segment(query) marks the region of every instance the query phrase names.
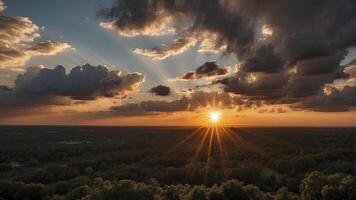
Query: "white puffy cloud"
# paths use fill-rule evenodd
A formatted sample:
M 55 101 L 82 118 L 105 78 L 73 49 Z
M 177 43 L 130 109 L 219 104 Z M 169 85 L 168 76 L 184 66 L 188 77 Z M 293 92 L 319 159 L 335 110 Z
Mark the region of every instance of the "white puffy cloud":
M 27 17 L 15 16 L 10 16 L 0 15 L 0 68 L 15 68 L 22 67 L 31 57 L 44 55 L 46 56 L 50 55 L 54 55 L 66 49 L 72 47 L 67 43 L 52 41 L 41 41 L 37 42 L 40 38 L 39 27 L 35 24 Z M 5 8 L 3 2 L 0 1 L 0 10 Z
M 5 10 L 6 10 L 6 5 L 2 2 L 4 1 L 0 0 L 0 12 L 1 12 Z

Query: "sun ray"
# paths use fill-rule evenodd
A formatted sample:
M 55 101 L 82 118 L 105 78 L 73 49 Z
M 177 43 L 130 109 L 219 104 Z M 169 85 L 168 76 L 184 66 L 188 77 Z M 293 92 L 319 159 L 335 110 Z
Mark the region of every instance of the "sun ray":
M 207 183 L 207 180 L 210 166 L 211 156 L 212 151 L 212 147 L 214 132 L 214 128 L 211 128 L 209 132 L 210 132 L 210 138 L 208 147 L 207 156 L 207 160 L 205 166 L 205 183 Z
M 226 164 L 225 160 L 229 160 L 229 158 L 226 151 L 223 143 L 222 138 L 221 138 L 224 133 L 221 131 L 224 130 L 219 127 L 217 127 L 216 130 L 216 137 L 218 145 L 219 151 L 220 162 L 223 172 L 223 178 L 225 179 L 227 174 L 226 173 Z
M 246 148 L 244 149 L 249 150 L 257 153 L 262 154 L 264 153 L 262 149 L 259 148 L 259 147 L 245 139 L 245 138 L 241 136 L 241 132 L 236 132 L 233 130 L 229 128 L 230 129 L 224 129 L 226 130 L 228 134 L 227 135 L 234 139 L 231 140 L 236 143 L 236 144 L 240 146 L 240 148 Z
M 203 129 L 203 127 L 200 127 L 194 131 L 190 134 L 177 144 L 172 147 L 165 152 L 165 154 L 168 154 L 175 150 L 179 147 L 185 143 L 190 139 L 192 139 L 194 135 L 196 135 L 199 131 Z
M 194 155 L 192 162 L 193 163 L 194 163 L 199 155 L 200 152 L 204 144 L 210 130 L 210 128 L 206 128 L 208 129 L 205 131 L 202 139 L 197 147 L 195 152 Z

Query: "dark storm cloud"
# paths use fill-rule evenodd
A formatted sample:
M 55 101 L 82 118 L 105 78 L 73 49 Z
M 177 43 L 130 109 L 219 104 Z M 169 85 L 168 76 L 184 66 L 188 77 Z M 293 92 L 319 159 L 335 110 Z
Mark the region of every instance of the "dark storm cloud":
M 112 22 L 113 28 L 120 31 L 131 30 L 144 34 L 143 30 L 167 18 L 173 19 L 174 24 L 190 22 L 190 26 L 183 31 L 187 35 L 199 38 L 199 33 L 210 32 L 218 35 L 215 47 L 219 48 L 223 45 L 227 45 L 227 50 L 237 53 L 239 58 L 243 58 L 256 44 L 260 43 L 261 23 L 269 26 L 273 33 L 267 40 L 278 52 L 282 53 L 284 58 L 289 64 L 304 59 L 333 54 L 336 50 L 346 48 L 356 44 L 356 40 L 353 36 L 356 30 L 355 26 L 355 4 L 353 0 L 343 0 L 338 2 L 331 0 L 319 0 L 311 2 L 307 0 L 296 1 L 292 0 L 283 0 L 268 2 L 261 0 L 246 1 L 242 0 L 183 0 L 179 1 L 149 0 L 134 1 L 130 0 L 116 0 L 113 7 L 102 10 L 99 15 L 107 22 Z
M 281 71 L 283 66 L 282 63 L 281 59 L 279 56 L 275 55 L 274 50 L 272 45 L 266 45 L 268 46 L 264 46 L 258 47 L 254 53 L 253 57 L 246 59 L 241 65 L 240 69 L 246 72 L 260 72 L 273 73 Z
M 223 85 L 226 92 L 229 92 L 244 95 L 252 98 L 259 99 L 267 99 L 265 100 L 280 98 L 284 96 L 286 92 L 285 89 L 287 83 L 288 83 L 289 78 L 288 73 L 282 72 L 280 73 L 275 73 L 259 74 L 254 77 L 248 77 L 243 74 L 239 74 L 235 76 L 215 81 L 215 83 L 219 83 Z
M 349 48 L 356 45 L 356 4 L 354 0 L 312 0 L 278 0 L 274 1 L 252 0 L 184 0 L 177 1 L 151 0 L 134 1 L 130 0 L 116 0 L 112 7 L 101 11 L 100 15 L 111 28 L 123 35 L 127 33 L 135 33 L 130 35 L 157 35 L 163 26 L 167 29 L 172 28 L 176 31 L 178 37 L 197 41 L 196 44 L 209 43 L 209 47 L 217 50 L 224 47 L 227 52 L 235 54 L 239 62 L 237 66 L 238 70 L 234 75 L 214 82 L 222 84 L 225 91 L 244 96 L 251 99 L 272 100 L 282 102 L 297 102 L 301 103 L 313 97 L 319 97 L 326 84 L 332 84 L 339 79 L 349 83 L 352 78 L 344 72 L 346 65 L 340 65 Z M 192 71 L 179 78 L 191 80 L 199 77 L 197 71 Z M 171 54 L 169 49 L 159 49 L 159 53 L 163 59 Z M 140 50 L 148 55 L 155 52 Z M 182 52 L 188 47 L 185 46 L 178 51 Z M 344 94 L 339 97 L 344 99 Z
M 207 62 L 200 66 L 194 71 L 189 72 L 182 76 L 175 79 L 180 80 L 191 80 L 203 78 L 207 77 L 211 77 L 228 74 L 228 68 L 220 68 L 218 64 L 215 63 L 217 62 Z
M 339 51 L 333 55 L 324 57 L 317 57 L 310 59 L 303 60 L 296 63 L 296 67 L 297 71 L 298 74 L 304 76 L 316 76 L 322 74 L 328 74 L 333 73 L 336 69 L 340 67 L 339 65 L 340 63 L 344 58 L 347 52 L 345 51 Z
M 288 95 L 292 96 L 293 97 L 304 97 L 318 94 L 322 89 L 323 86 L 328 83 L 333 83 L 334 80 L 341 79 L 347 79 L 349 76 L 343 72 L 336 72 L 336 73 L 311 76 L 293 76 L 289 81 L 286 87 Z
M 308 98 L 302 102 L 299 102 L 293 105 L 292 104 L 292 108 L 299 110 L 304 110 L 306 109 L 314 111 L 323 112 L 338 112 L 349 111 L 351 106 L 352 107 L 356 107 L 356 87 L 345 86 L 342 91 L 340 91 L 336 89 L 329 95 L 321 95 Z
M 15 82 L 15 90 L 26 94 L 41 95 L 49 95 L 68 96 L 74 99 L 94 99 L 98 97 L 112 97 L 119 94 L 123 94 L 127 91 L 135 90 L 144 80 L 144 75 L 137 73 L 128 74 L 122 77 L 118 71 L 109 71 L 105 66 L 93 66 L 86 64 L 87 65 L 74 67 L 67 75 L 63 66 L 58 66 L 53 69 L 46 68 L 42 69 L 37 67 L 28 69 L 24 74 L 18 76 Z
M 133 0 L 127 1 L 115 1 L 115 5 L 111 8 L 104 9 L 99 12 L 98 15 L 104 18 L 105 22 L 101 23 L 102 27 L 116 30 L 120 34 L 126 36 L 134 36 L 142 34 L 145 35 L 160 35 L 159 31 L 163 31 L 162 29 L 166 24 L 169 19 L 170 15 L 161 8 L 170 3 L 165 1 Z
M 150 91 L 152 93 L 159 96 L 169 96 L 171 92 L 171 91 L 170 87 L 165 86 L 161 85 L 158 85 L 158 86 L 151 88 Z
M 192 26 L 183 30 L 184 34 L 187 38 L 194 37 L 201 37 L 201 32 L 210 33 L 219 33 L 214 46 L 218 49 L 227 44 L 229 49 L 244 49 L 244 46 L 253 41 L 253 22 L 242 17 L 239 14 L 227 11 L 224 6 L 220 4 L 218 0 L 197 0 L 193 1 L 189 0 L 176 1 L 154 0 L 116 0 L 114 6 L 100 11 L 99 15 L 105 20 L 104 27 L 116 30 L 122 35 L 126 36 L 145 35 L 153 35 L 163 27 L 165 27 L 171 23 L 165 23 L 168 18 L 176 24 L 184 23 L 188 21 Z M 179 27 L 173 27 L 179 30 Z

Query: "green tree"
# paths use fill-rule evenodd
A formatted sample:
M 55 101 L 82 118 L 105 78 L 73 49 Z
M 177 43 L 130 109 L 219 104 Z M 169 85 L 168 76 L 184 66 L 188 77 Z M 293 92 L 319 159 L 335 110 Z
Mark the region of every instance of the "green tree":
M 222 185 L 223 189 L 223 192 L 226 198 L 227 198 L 230 200 L 249 200 L 248 194 L 244 191 L 242 182 L 241 182 L 237 180 L 230 180 L 228 181 L 223 183 Z
M 190 193 L 188 194 L 187 199 L 188 200 L 207 200 L 206 188 L 205 187 L 200 185 L 201 186 L 194 186 Z

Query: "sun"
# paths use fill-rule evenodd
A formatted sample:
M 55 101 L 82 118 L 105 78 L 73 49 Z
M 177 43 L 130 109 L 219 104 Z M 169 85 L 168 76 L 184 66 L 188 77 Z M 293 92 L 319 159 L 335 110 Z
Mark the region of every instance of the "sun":
M 221 112 L 216 111 L 213 111 L 209 112 L 209 119 L 212 123 L 216 123 L 215 124 L 219 122 L 221 118 Z

